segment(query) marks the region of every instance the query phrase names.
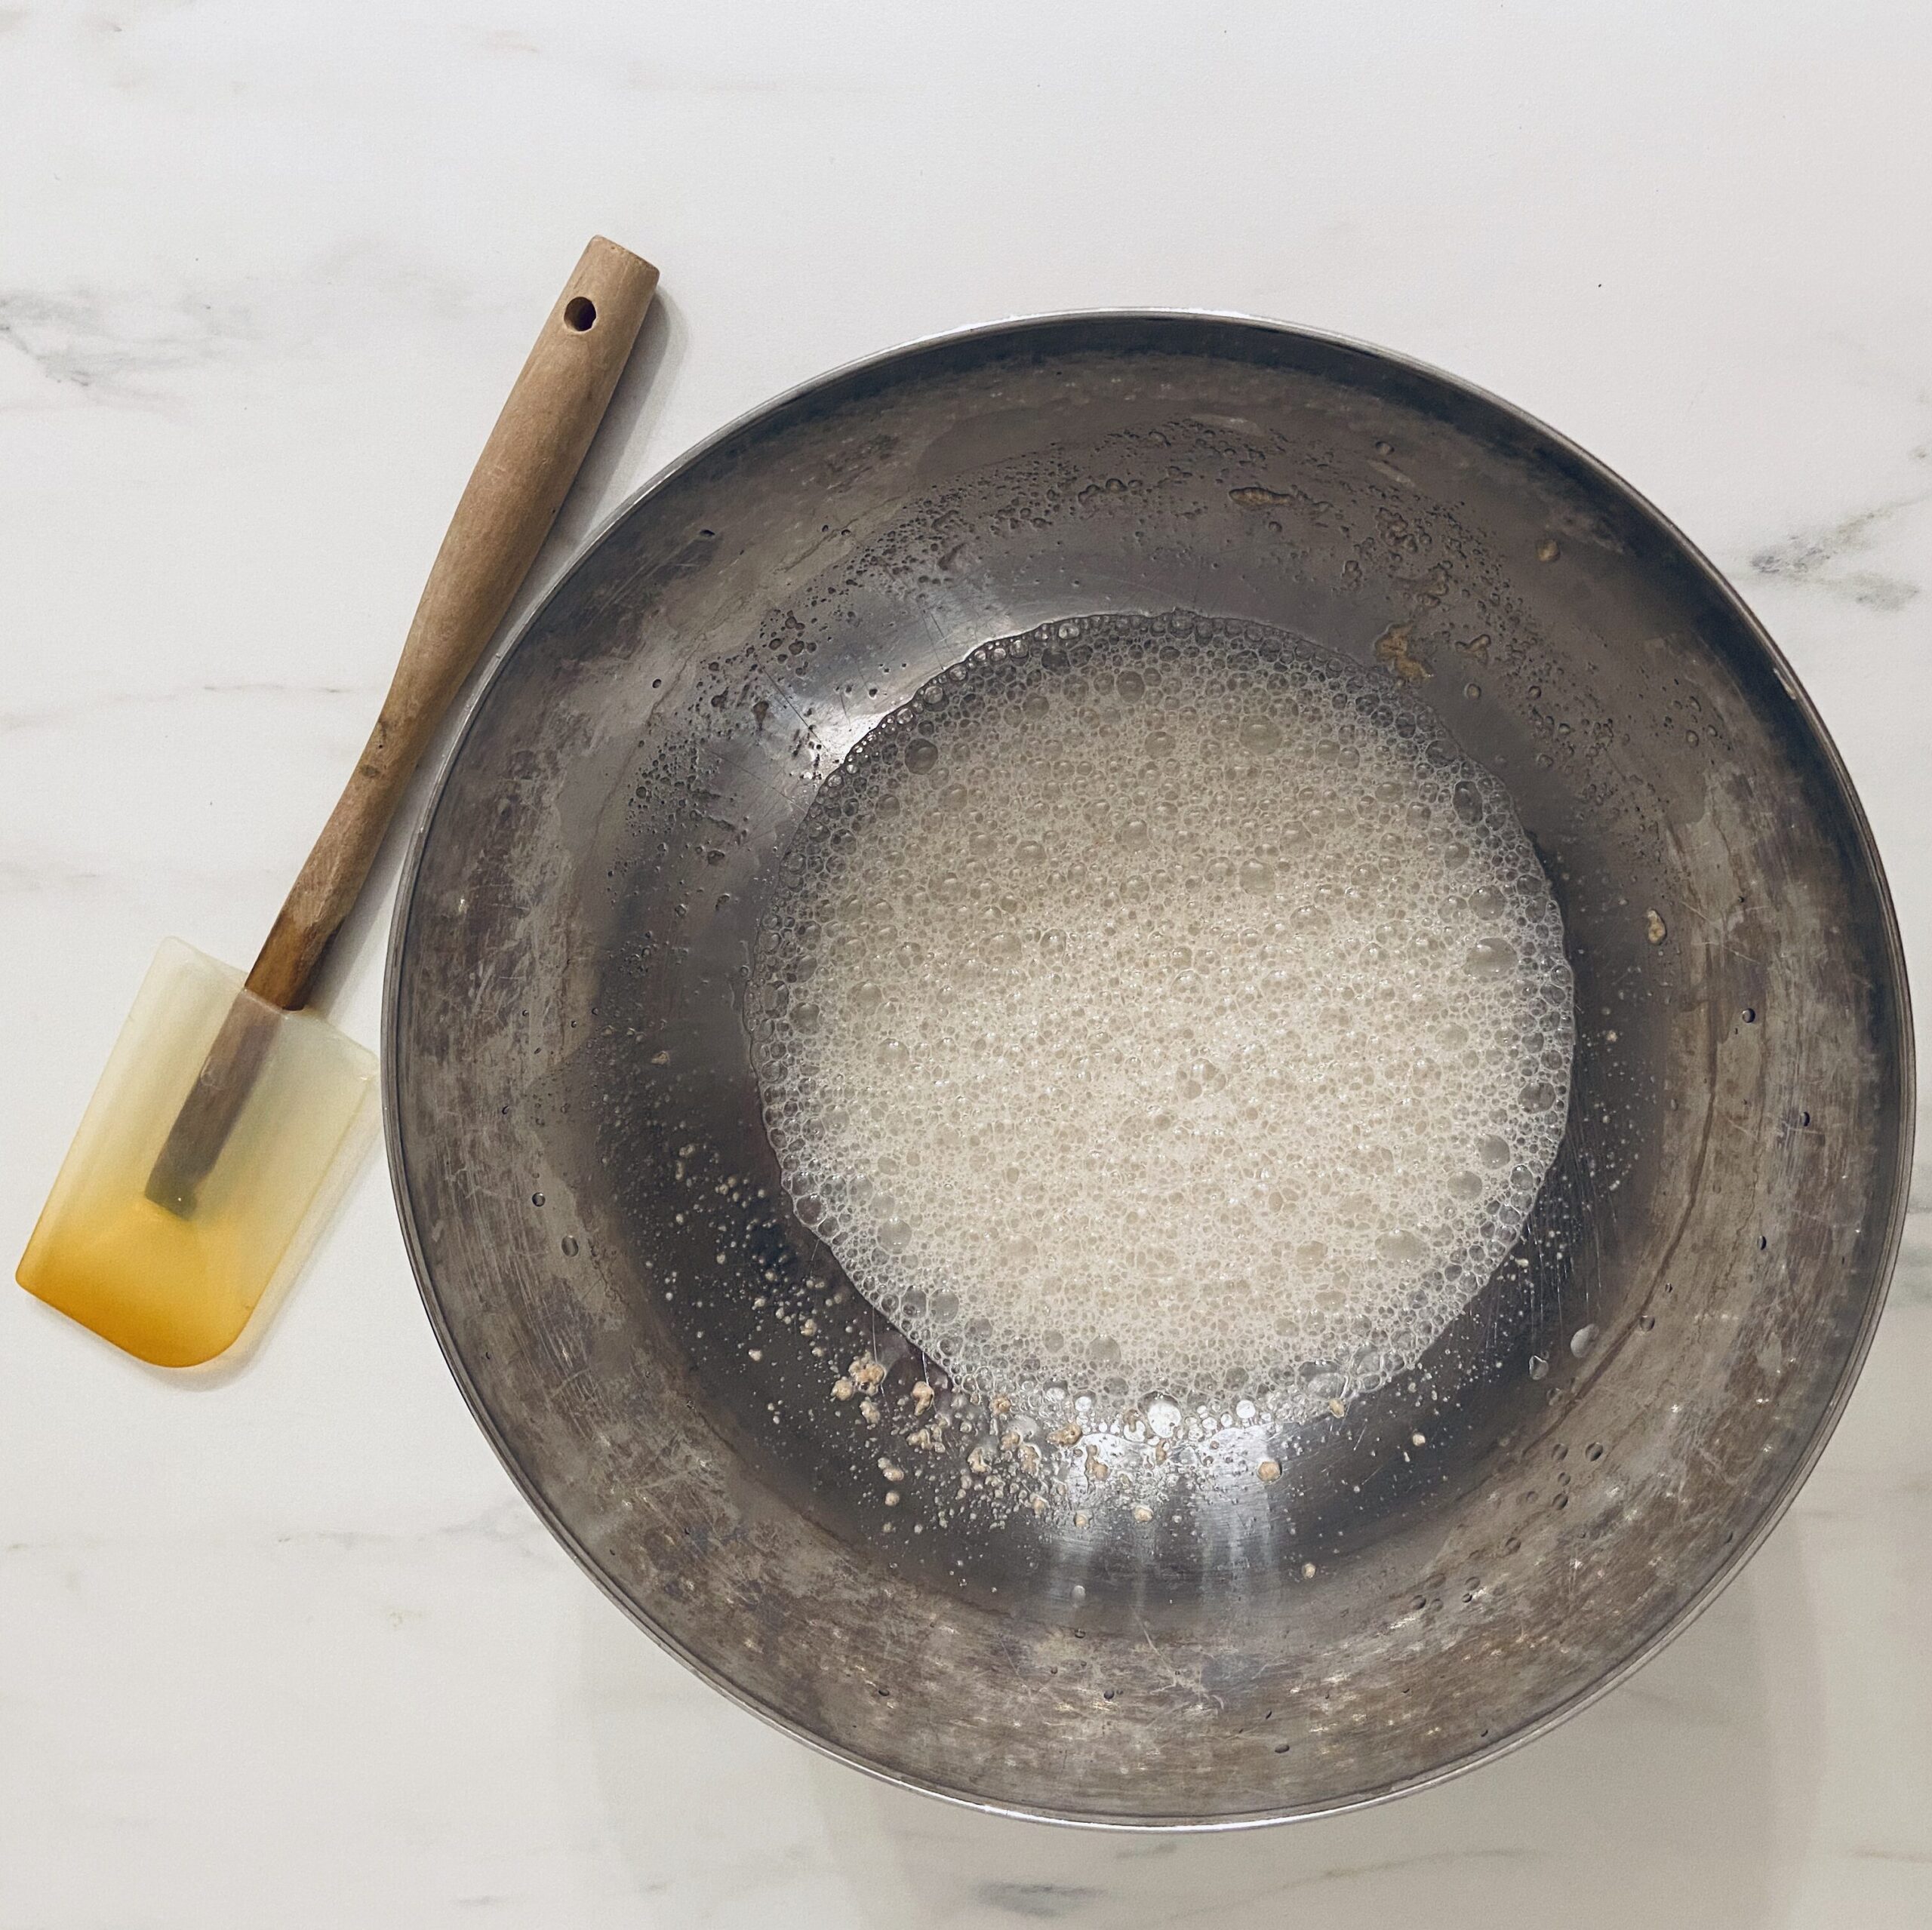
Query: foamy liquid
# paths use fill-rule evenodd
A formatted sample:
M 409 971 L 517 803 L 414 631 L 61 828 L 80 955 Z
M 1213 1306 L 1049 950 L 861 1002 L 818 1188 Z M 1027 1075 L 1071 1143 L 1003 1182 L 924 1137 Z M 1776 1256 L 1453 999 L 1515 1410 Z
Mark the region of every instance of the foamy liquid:
M 859 1290 L 963 1386 L 1034 1405 L 1051 1389 L 1137 1402 L 1256 1398 L 1284 1420 L 1302 1419 L 1414 1365 L 1488 1280 L 1520 1233 L 1563 1131 L 1574 1036 L 1571 976 L 1552 893 L 1505 794 L 1393 681 L 1260 627 L 1176 616 L 1066 622 L 977 652 L 862 740 L 807 814 L 757 951 L 748 1005 L 769 1131 L 798 1216 L 829 1244 Z

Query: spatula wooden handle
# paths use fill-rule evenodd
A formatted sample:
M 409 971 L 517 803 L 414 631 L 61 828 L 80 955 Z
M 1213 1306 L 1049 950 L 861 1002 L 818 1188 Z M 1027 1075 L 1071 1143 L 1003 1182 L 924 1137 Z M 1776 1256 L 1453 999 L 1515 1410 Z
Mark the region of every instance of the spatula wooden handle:
M 600 237 L 590 242 L 539 335 L 464 490 L 430 573 L 380 716 L 355 771 L 288 896 L 247 980 L 251 991 L 285 1010 L 301 1006 L 327 946 L 353 905 L 417 760 L 525 577 L 576 475 L 629 354 L 659 278 L 654 266 Z

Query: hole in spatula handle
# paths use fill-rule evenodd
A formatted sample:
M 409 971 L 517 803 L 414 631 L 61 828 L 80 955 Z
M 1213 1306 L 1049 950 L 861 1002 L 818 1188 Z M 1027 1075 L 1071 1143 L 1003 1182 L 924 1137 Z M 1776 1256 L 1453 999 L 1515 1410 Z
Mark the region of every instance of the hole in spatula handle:
M 586 332 L 592 327 L 597 318 L 597 311 L 595 303 L 587 297 L 579 296 L 571 299 L 565 305 L 563 312 L 563 318 L 568 327 L 577 332 Z

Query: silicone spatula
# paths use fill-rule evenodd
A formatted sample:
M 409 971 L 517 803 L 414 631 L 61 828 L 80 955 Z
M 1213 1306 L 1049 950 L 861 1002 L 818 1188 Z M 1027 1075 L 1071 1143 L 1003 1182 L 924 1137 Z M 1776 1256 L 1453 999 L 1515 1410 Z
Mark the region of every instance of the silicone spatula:
M 162 1366 L 193 1366 L 220 1355 L 239 1338 L 258 1306 L 296 1271 L 374 1129 L 374 1057 L 303 1005 L 324 953 L 355 902 L 417 760 L 525 577 L 579 469 L 633 345 L 658 279 L 654 266 L 600 237 L 586 247 L 532 349 L 461 497 L 427 581 L 380 714 L 361 758 L 245 979 L 176 939 L 164 942 L 124 1028 L 17 1271 L 21 1286 L 132 1354 Z

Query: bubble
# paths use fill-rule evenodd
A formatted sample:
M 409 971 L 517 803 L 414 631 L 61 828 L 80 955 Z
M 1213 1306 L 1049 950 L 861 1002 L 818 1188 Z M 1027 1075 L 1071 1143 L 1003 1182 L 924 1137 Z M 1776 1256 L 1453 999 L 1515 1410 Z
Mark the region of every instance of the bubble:
M 1157 1439 L 1168 1439 L 1180 1429 L 1184 1418 L 1181 1407 L 1168 1397 L 1157 1394 L 1148 1400 L 1144 1415 L 1148 1431 Z
M 1511 972 L 1517 963 L 1516 951 L 1506 939 L 1487 936 L 1476 941 L 1469 949 L 1464 958 L 1464 970 L 1473 976 L 1493 976 Z
M 916 774 L 928 773 L 936 767 L 940 758 L 937 745 L 928 739 L 915 739 L 906 747 L 903 758 L 906 769 Z

